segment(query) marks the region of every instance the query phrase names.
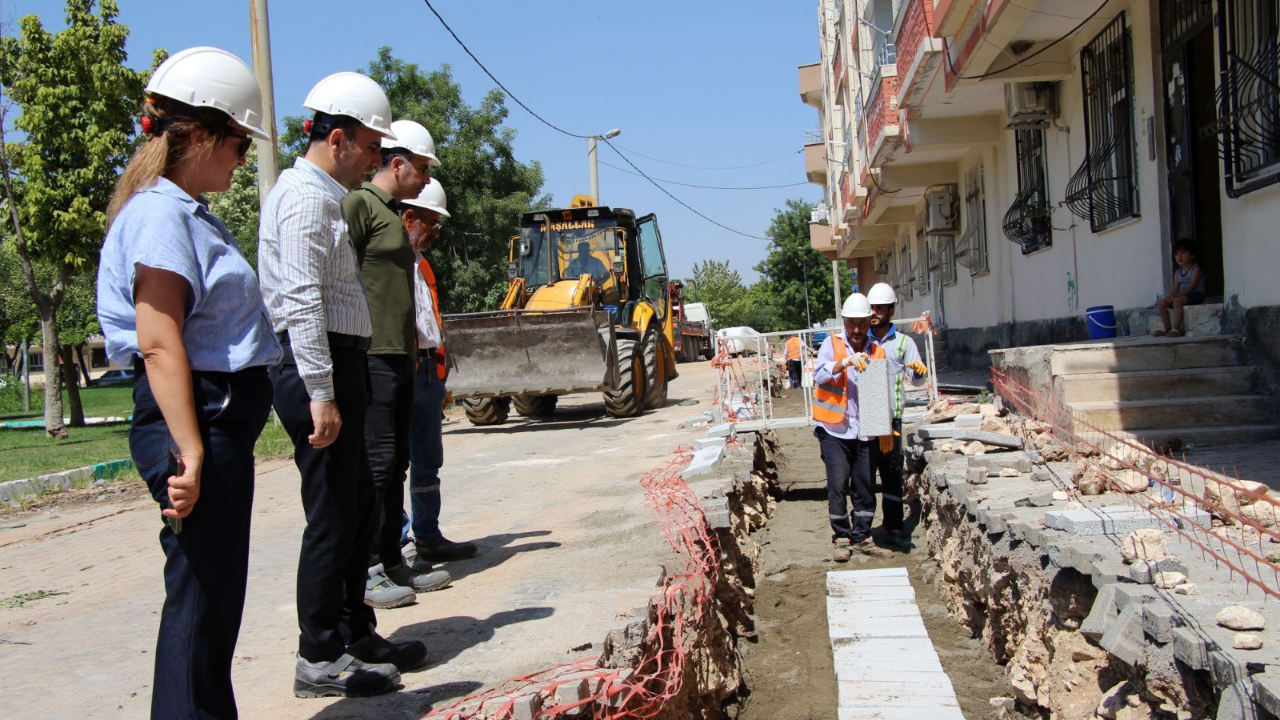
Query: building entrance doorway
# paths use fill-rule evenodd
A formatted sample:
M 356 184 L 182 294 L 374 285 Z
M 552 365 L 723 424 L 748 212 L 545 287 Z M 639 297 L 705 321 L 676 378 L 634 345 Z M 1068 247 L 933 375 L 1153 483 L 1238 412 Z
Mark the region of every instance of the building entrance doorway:
M 1221 178 L 1217 146 L 1213 138 L 1201 139 L 1199 129 L 1212 122 L 1215 112 L 1215 51 L 1212 4 L 1203 0 L 1161 0 L 1165 127 L 1165 148 L 1167 170 L 1170 258 L 1173 244 L 1182 239 L 1191 239 L 1198 250 L 1198 259 L 1206 279 L 1208 302 L 1220 302 L 1224 295 L 1222 211 L 1220 186 Z

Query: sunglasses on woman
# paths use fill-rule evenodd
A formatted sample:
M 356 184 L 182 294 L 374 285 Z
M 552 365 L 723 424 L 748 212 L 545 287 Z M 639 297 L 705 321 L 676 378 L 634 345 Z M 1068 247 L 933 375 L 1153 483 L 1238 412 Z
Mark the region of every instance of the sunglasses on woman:
M 238 155 L 242 158 L 246 157 L 247 153 L 253 142 L 254 138 L 250 135 L 229 131 L 226 136 L 226 140 L 235 139 L 239 141 L 237 149 Z

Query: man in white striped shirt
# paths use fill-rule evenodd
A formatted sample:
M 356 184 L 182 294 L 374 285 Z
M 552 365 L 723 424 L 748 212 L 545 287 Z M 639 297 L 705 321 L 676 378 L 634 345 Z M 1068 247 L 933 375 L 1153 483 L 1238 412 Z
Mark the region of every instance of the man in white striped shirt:
M 348 191 L 358 186 L 369 170 L 380 166 L 381 137 L 395 137 L 389 127 L 390 103 L 374 81 L 355 73 L 339 73 L 321 80 L 303 103 L 316 114 L 306 127 L 309 137 L 307 153 L 281 175 L 262 208 L 260 223 L 259 270 L 263 295 L 286 355 L 272 371 L 274 407 L 295 445 L 295 461 L 301 474 L 301 493 L 307 520 L 299 559 L 297 595 L 300 635 L 294 690 L 298 697 L 363 696 L 393 691 L 399 683 L 400 671 L 425 663 L 426 649 L 422 642 L 394 644 L 376 635 L 374 611 L 364 603 L 368 571 L 368 550 L 374 527 L 374 491 L 365 453 L 364 424 L 369 395 L 367 357 L 373 327 L 356 257 L 340 206 Z

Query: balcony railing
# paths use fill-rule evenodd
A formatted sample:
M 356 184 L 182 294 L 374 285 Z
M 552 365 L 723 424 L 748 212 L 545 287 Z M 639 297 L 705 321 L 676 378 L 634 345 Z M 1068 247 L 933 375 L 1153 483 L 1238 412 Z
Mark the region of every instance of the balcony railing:
M 910 0 L 896 38 L 897 63 L 897 73 L 900 78 L 906 78 L 915 60 L 920 46 L 933 26 L 933 2 L 924 0 Z
M 880 80 L 879 84 L 873 87 L 867 114 L 867 135 L 866 140 L 870 147 L 874 147 L 885 131 L 886 124 L 897 125 L 898 97 L 898 82 L 896 77 L 888 77 Z
M 888 65 L 895 65 L 897 56 L 894 43 L 889 40 L 889 36 L 876 32 L 874 37 L 872 51 L 874 64 L 873 64 L 871 81 L 874 86 L 880 79 L 881 73 L 881 67 Z

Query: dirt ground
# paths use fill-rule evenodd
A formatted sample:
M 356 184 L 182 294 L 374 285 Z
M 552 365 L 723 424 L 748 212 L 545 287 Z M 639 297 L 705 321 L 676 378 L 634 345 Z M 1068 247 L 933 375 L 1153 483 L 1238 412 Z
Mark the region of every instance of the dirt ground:
M 633 419 L 606 418 L 599 395 L 567 398 L 551 420 L 533 422 L 514 415 L 507 425 L 477 429 L 464 420 L 446 425 L 442 526 L 450 539 L 477 541 L 479 557 L 447 565 L 455 583 L 444 591 L 419 595 L 417 605 L 378 612 L 379 632 L 394 639 L 424 639 L 433 660 L 423 671 L 406 674 L 401 692 L 368 699 L 298 700 L 291 693 L 297 639 L 295 581 L 299 541 L 304 523 L 295 468 L 290 461 L 259 464 L 255 501 L 248 599 L 233 672 L 242 718 L 353 720 L 409 720 L 508 678 L 599 653 L 607 631 L 631 621 L 634 608 L 646 604 L 663 567 L 677 561 L 645 503 L 638 478 L 704 431 L 675 429 L 678 422 L 709 407 L 715 378 L 709 363 L 682 364 L 666 406 Z M 0 651 L 7 691 L 0 694 L 0 718 L 145 718 L 148 714 L 155 636 L 163 590 L 159 511 L 135 480 L 47 499 L 27 512 L 0 514 Z
M 947 615 L 947 610 L 934 586 L 928 580 L 937 576 L 936 566 L 921 549 L 896 554 L 893 558 L 877 559 L 859 556 L 845 566 L 833 563 L 826 503 L 825 475 L 816 440 L 809 429 L 785 429 L 777 431 L 780 440 L 779 479 L 783 493 L 775 517 L 756 538 L 763 546 L 761 579 L 756 592 L 757 639 L 742 646 L 751 692 L 744 698 L 739 720 L 836 720 L 837 688 L 828 636 L 825 581 L 828 570 L 907 567 L 927 630 L 956 691 L 964 716 L 972 720 L 997 720 L 999 713 L 989 700 L 1011 694 L 1003 669 L 993 661 L 984 646 Z M 775 417 L 800 414 L 801 392 L 789 390 L 787 398 L 775 400 Z M 918 508 L 908 517 L 907 528 L 912 531 L 918 519 Z M 878 514 L 872 533 L 880 535 L 880 519 Z

